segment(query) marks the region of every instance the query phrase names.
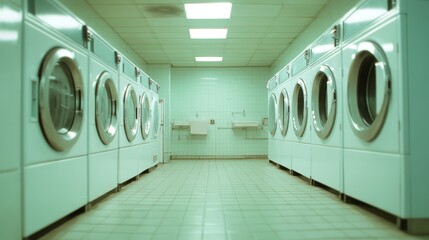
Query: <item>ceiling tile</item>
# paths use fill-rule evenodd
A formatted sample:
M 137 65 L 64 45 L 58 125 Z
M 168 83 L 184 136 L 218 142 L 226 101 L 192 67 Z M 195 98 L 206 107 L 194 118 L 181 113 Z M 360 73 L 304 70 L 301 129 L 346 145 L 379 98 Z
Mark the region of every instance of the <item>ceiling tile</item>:
M 94 5 L 94 10 L 101 16 L 107 18 L 142 18 L 143 16 L 139 9 L 135 8 L 135 6 L 131 5 Z
M 130 4 L 134 4 L 134 1 L 132 0 L 120 0 L 122 1 L 114 0 L 86 0 L 87 2 L 95 5 L 104 4 L 115 4 L 119 5 Z
M 144 27 L 149 26 L 147 22 L 144 18 L 111 18 L 107 17 L 109 18 L 105 18 L 106 22 L 110 24 L 111 26 L 116 27 Z
M 130 0 L 137 4 L 180 4 L 183 2 L 180 0 Z M 115 0 L 117 1 L 119 0 Z
M 182 4 L 165 4 L 155 3 L 157 4 L 152 4 L 138 5 L 138 7 L 142 13 L 144 17 L 149 18 L 181 18 L 185 17 L 184 5 Z
M 194 66 L 269 66 L 291 43 L 295 39 L 317 18 L 319 13 L 328 3 L 333 3 L 329 0 L 228 0 L 233 3 L 231 19 L 187 20 L 184 15 L 183 3 L 190 3 L 213 2 L 213 0 L 77 0 L 87 2 L 97 14 L 85 16 L 98 26 L 105 26 L 96 28 L 102 36 L 114 42 L 124 42 L 143 59 L 149 63 L 169 63 L 175 66 L 187 67 Z M 223 40 L 191 40 L 189 34 L 189 28 L 228 28 L 228 38 Z M 224 61 L 220 63 L 196 63 L 193 58 L 198 55 L 213 56 L 224 56 Z M 61 0 L 65 1 L 77 1 L 75 0 Z M 113 29 L 109 30 L 109 24 Z
M 249 17 L 250 18 L 236 18 L 230 19 L 230 26 L 234 26 L 238 27 L 242 26 L 255 27 L 271 27 L 275 19 L 274 17 L 270 17 L 262 18 L 257 19 Z
M 272 26 L 275 27 L 288 27 L 292 26 L 293 27 L 304 27 L 309 25 L 314 19 L 315 18 L 305 17 L 278 17 L 280 18 L 276 18 L 272 23 Z
M 147 21 L 150 26 L 155 27 L 167 27 L 178 26 L 187 27 L 188 25 L 188 23 L 185 18 L 148 18 Z
M 283 5 L 265 5 L 257 4 L 259 5 L 253 4 L 234 4 L 232 9 L 231 16 L 232 19 L 237 18 L 247 17 L 252 18 L 257 18 L 270 17 L 277 16 L 282 6 Z
M 291 4 L 286 4 L 288 5 L 284 5 L 280 12 L 280 16 L 286 16 L 291 17 L 289 16 L 298 17 L 306 17 L 315 18 L 324 5 L 322 4 L 295 4 L 297 5 Z
M 264 37 L 266 35 L 262 32 L 255 32 L 239 33 L 231 31 L 228 34 L 228 38 L 231 39 L 237 39 L 235 38 L 242 39 L 260 39 Z
M 317 4 L 325 4 L 330 0 L 284 0 L 284 4 L 314 4 L 312 5 Z

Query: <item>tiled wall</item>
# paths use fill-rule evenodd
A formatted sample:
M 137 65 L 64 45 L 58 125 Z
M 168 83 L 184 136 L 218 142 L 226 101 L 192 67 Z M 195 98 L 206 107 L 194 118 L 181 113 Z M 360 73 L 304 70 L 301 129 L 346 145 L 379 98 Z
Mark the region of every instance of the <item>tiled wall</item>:
M 188 128 L 171 130 L 172 158 L 179 157 L 240 157 L 267 156 L 267 125 L 257 129 L 232 129 L 232 121 L 238 120 L 261 121 L 268 116 L 266 104 L 267 92 L 264 86 L 269 75 L 270 68 L 172 68 L 171 77 L 171 122 L 180 121 L 209 120 L 215 120 L 215 124 L 209 125 L 208 135 L 191 135 Z

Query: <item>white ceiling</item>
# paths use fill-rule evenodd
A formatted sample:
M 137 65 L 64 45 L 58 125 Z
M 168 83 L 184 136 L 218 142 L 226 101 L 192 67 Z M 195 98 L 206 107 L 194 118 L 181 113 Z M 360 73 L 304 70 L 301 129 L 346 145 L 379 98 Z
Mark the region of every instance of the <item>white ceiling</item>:
M 329 0 L 229 0 L 232 4 L 231 20 L 186 20 L 183 3 L 204 2 L 215 2 L 211 0 L 86 0 L 93 8 L 136 53 L 149 64 L 170 64 L 174 66 L 221 66 L 225 67 L 236 66 L 270 66 L 298 35 L 304 31 L 313 21 Z M 190 39 L 189 28 L 228 28 L 228 39 L 212 40 Z M 194 60 L 196 56 L 220 56 L 224 58 L 223 62 L 217 63 L 198 63 Z

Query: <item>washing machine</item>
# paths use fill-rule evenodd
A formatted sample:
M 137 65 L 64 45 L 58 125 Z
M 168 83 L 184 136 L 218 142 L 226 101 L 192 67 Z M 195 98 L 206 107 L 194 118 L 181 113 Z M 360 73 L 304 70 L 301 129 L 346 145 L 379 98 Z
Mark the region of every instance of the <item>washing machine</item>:
M 88 79 L 88 57 L 87 42 L 85 29 L 82 23 L 70 15 L 54 2 L 46 1 L 34 1 L 35 7 L 29 11 L 23 27 L 24 40 L 23 49 L 23 120 L 22 124 L 23 138 L 23 192 L 23 236 L 27 237 L 85 205 L 88 199 L 87 162 L 88 155 L 87 120 L 88 111 L 86 102 L 88 98 L 88 92 L 85 88 L 85 83 Z M 54 11 L 50 16 L 66 17 L 75 28 L 69 28 L 69 34 L 79 36 L 78 41 L 71 40 L 61 33 L 54 31 L 50 21 L 55 22 L 55 19 L 45 19 L 46 13 L 37 12 L 47 4 L 52 4 Z
M 308 90 L 311 95 L 311 103 L 309 103 L 310 115 L 312 128 L 311 135 L 311 173 L 312 179 L 329 187 L 336 190 L 341 193 L 342 191 L 342 110 L 341 92 L 342 84 L 340 37 L 340 24 L 336 24 L 319 37 L 311 47 L 312 64 L 309 69 L 312 86 Z
M 278 163 L 278 146 L 276 137 L 278 121 L 278 116 L 277 112 L 278 108 L 277 106 L 278 102 L 277 95 L 278 78 L 278 74 L 276 74 L 267 82 L 268 96 L 268 153 L 268 159 L 273 162 Z
M 0 150 L 1 154 L 0 163 L 0 187 L 1 191 L 0 218 L 0 231 L 2 239 L 22 239 L 21 228 L 21 179 L 22 129 L 21 125 L 22 113 L 21 105 L 22 101 L 22 39 L 22 7 L 19 1 L 2 1 L 0 8 L 0 73 L 3 85 L 0 91 L 0 108 L 6 110 L 1 119 L 0 132 L 2 133 L 0 140 Z
M 288 65 L 279 72 L 279 86 L 277 90 L 278 94 L 277 113 L 278 126 L 277 137 L 278 162 L 280 165 L 290 170 L 292 163 L 292 150 L 290 147 L 290 140 L 291 133 L 289 125 L 290 121 L 291 102 L 290 95 L 290 90 L 287 88 L 290 84 L 290 76 L 291 78 L 290 70 L 290 66 Z
M 153 164 L 153 159 L 151 145 L 151 131 L 152 127 L 151 110 L 151 101 L 152 95 L 149 87 L 150 79 L 148 75 L 143 72 L 142 73 L 140 78 L 140 82 L 143 87 L 143 91 L 142 95 L 140 99 L 140 129 L 141 137 L 143 141 L 142 147 L 140 148 L 139 167 L 139 171 L 142 172 L 150 168 Z
M 311 95 L 308 90 L 311 89 L 312 79 L 308 70 L 308 66 L 310 58 L 310 51 L 307 49 L 298 56 L 291 64 L 292 78 L 291 83 L 292 87 L 291 98 L 291 123 L 294 133 L 294 139 L 290 142 L 292 151 L 292 170 L 308 178 L 311 178 L 311 140 L 310 136 L 311 128 L 310 126 L 311 122 L 309 106 L 311 101 Z
M 140 118 L 139 109 L 141 90 L 138 81 L 136 68 L 127 58 L 121 57 L 121 68 L 119 80 L 120 98 L 119 110 L 120 115 L 119 147 L 118 172 L 118 183 L 120 184 L 125 182 L 138 175 L 139 149 L 142 141 L 139 137 L 138 139 Z
M 429 190 L 425 184 L 429 179 L 426 169 L 429 169 L 426 140 L 429 133 L 427 126 L 427 113 L 424 100 L 427 96 L 429 81 L 424 81 L 427 75 L 426 59 L 429 53 L 427 49 L 420 46 L 426 46 L 429 30 L 420 20 L 426 18 L 429 7 L 429 1 L 410 0 L 406 1 L 362 1 L 344 20 L 344 45 L 342 53 L 344 74 L 343 98 L 344 102 L 344 194 L 350 196 L 397 216 L 399 225 L 411 232 L 429 232 Z M 361 19 L 363 12 L 374 11 L 375 8 L 379 14 L 370 18 Z
M 150 145 L 151 145 L 152 158 L 151 167 L 159 163 L 162 155 L 161 152 L 161 143 L 160 139 L 161 127 L 161 115 L 159 97 L 159 84 L 152 79 L 151 79 L 150 83 L 151 97 L 150 103 L 151 109 L 151 125 L 152 129 L 150 130 L 151 134 L 151 141 Z
M 119 143 L 118 122 L 119 114 L 118 110 L 119 106 L 118 86 L 119 82 L 119 64 L 115 49 L 114 49 L 103 39 L 99 35 L 92 31 L 92 41 L 90 45 L 90 51 L 88 87 L 89 94 L 88 105 L 89 112 L 88 123 L 88 168 L 89 202 L 93 201 L 99 197 L 117 187 L 118 181 L 118 151 Z

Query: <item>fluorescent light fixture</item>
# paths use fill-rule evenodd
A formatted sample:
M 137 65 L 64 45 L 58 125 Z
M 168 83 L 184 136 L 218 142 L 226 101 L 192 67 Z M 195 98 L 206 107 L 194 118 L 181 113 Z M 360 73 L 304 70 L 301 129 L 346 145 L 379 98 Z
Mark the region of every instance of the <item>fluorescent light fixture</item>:
M 219 62 L 223 61 L 223 57 L 195 57 L 195 60 L 198 62 Z
M 226 39 L 227 35 L 228 29 L 189 29 L 191 39 Z
M 185 6 L 186 15 L 187 19 L 230 19 L 232 4 L 228 2 L 219 2 L 217 3 L 202 3 L 188 4 L 184 4 Z

